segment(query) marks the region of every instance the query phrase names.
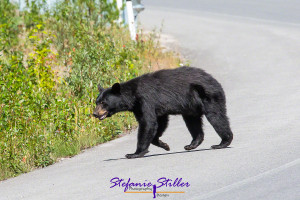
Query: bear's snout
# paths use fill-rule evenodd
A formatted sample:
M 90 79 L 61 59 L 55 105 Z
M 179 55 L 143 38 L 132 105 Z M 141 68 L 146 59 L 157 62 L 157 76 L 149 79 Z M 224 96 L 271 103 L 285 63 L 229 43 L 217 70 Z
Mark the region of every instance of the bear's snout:
M 109 112 L 105 109 L 104 109 L 99 105 L 97 106 L 96 107 L 93 113 L 93 116 L 101 120 L 102 120 L 107 117 L 108 113 Z

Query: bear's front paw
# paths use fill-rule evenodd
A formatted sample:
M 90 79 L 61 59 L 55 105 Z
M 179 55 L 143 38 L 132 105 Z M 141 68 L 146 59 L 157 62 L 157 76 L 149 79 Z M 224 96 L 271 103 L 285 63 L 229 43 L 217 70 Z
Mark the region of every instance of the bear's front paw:
M 140 154 L 126 154 L 126 156 L 124 156 L 128 159 L 132 159 L 141 157 L 138 155 Z
M 191 150 L 197 148 L 195 146 L 191 145 L 187 145 L 183 148 L 186 150 Z
M 142 152 L 137 154 L 136 153 L 132 154 L 126 154 L 126 156 L 125 157 L 129 159 L 139 158 L 143 157 L 144 157 L 144 155 L 150 151 L 146 150 Z

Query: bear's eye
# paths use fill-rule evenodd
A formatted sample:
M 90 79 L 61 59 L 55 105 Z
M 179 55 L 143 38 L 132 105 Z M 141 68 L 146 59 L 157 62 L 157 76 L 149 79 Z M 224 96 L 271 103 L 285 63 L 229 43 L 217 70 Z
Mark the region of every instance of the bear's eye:
M 107 103 L 103 101 L 102 101 L 99 103 L 103 106 L 107 106 Z
M 103 105 L 105 103 L 103 101 L 99 101 L 101 102 L 97 101 L 96 104 L 99 105 Z

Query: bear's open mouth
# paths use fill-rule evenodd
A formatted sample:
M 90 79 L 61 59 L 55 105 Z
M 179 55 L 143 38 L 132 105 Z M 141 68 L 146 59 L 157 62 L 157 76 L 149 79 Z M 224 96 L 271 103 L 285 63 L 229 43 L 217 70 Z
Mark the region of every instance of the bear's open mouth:
M 94 114 L 92 115 L 100 120 L 103 120 L 104 119 L 108 116 L 108 112 L 106 111 L 105 113 L 101 115 Z
M 106 118 L 108 113 L 106 111 L 106 113 L 98 117 L 100 121 L 101 120 L 102 120 Z

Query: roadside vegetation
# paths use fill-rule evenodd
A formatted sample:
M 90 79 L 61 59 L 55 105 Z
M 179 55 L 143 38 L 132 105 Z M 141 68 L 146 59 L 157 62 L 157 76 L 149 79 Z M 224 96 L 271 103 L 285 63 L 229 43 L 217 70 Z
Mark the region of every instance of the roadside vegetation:
M 78 154 L 81 150 L 112 139 L 118 137 L 121 132 L 127 131 L 137 126 L 134 117 L 128 113 L 121 113 L 101 122 L 91 116 L 97 94 L 97 84 L 101 83 L 102 87 L 110 87 L 113 83 L 126 81 L 151 70 L 162 68 L 159 63 L 163 63 L 165 67 L 177 67 L 180 59 L 173 53 L 167 52 L 160 46 L 156 33 L 145 35 L 141 34 L 137 37 L 137 41 L 131 41 L 126 27 L 116 23 L 119 13 L 114 2 L 109 4 L 107 0 L 72 1 L 66 0 L 57 2 L 53 8 L 48 9 L 45 1 L 41 0 L 26 1 L 26 8 L 19 10 L 18 5 L 6 0 L 0 0 L 0 180 L 15 176 L 22 173 L 30 171 L 35 168 L 44 167 L 52 164 L 61 158 Z

